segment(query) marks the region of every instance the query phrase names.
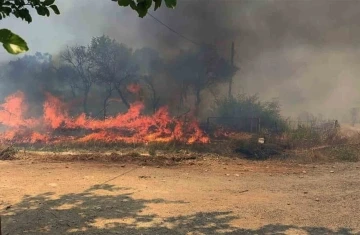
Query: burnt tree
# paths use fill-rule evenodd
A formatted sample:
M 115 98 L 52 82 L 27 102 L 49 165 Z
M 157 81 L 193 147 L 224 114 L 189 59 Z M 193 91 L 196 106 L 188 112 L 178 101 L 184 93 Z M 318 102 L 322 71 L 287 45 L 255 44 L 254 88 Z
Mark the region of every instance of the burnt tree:
M 202 100 L 202 93 L 203 91 L 221 83 L 228 81 L 233 76 L 237 70 L 237 68 L 233 67 L 229 62 L 219 56 L 215 48 L 208 46 L 204 46 L 196 50 L 183 51 L 170 62 L 168 69 L 170 75 L 175 81 L 180 89 L 180 106 L 184 101 L 191 90 L 195 98 L 194 108 L 195 106 L 195 113 L 197 116 Z
M 84 113 L 88 116 L 89 115 L 88 108 L 88 99 L 90 91 L 94 83 L 94 65 L 91 60 L 89 54 L 90 56 L 88 49 L 84 46 L 74 46 L 66 49 L 61 55 L 61 59 L 64 63 L 72 68 L 76 75 L 72 81 L 72 85 L 79 89 L 83 94 L 83 109 Z
M 106 36 L 102 36 L 100 37 L 94 37 L 91 42 L 89 48 L 90 56 L 91 60 L 95 67 L 95 73 L 96 79 L 99 84 L 104 84 L 108 92 L 104 100 L 104 106 L 105 110 L 107 105 L 107 100 L 112 96 L 112 92 L 115 91 L 117 92 L 123 104 L 129 109 L 130 105 L 126 93 L 126 87 L 136 76 L 137 72 L 137 68 L 132 62 L 132 50 L 125 45 L 118 42 Z

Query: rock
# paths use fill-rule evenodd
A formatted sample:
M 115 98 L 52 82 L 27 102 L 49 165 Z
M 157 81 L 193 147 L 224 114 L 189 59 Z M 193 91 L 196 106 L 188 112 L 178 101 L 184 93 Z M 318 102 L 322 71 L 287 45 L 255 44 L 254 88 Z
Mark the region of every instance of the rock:
M 316 198 L 315 201 L 320 201 L 320 199 L 318 198 Z
M 306 192 L 305 190 L 304 194 L 308 194 L 307 190 Z
M 230 174 L 225 174 L 226 176 L 230 176 Z
M 236 178 L 237 177 L 241 176 L 239 174 L 235 174 Z
M 292 205 L 289 203 L 287 203 L 287 205 Z
M 140 179 L 144 179 L 151 178 L 150 176 L 139 176 Z
M 122 169 L 123 168 L 127 165 L 121 165 Z
M 334 173 L 334 171 L 330 171 L 330 173 Z
M 304 170 L 304 171 L 301 172 L 304 174 L 308 173 Z

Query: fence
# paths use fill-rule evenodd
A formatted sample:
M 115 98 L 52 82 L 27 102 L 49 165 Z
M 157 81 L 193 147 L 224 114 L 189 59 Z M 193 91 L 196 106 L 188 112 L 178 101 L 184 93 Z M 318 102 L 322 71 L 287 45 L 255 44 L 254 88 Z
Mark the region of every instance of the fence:
M 233 117 L 208 117 L 206 122 L 205 129 L 208 133 L 211 133 L 220 128 L 237 132 L 246 132 L 255 133 L 260 131 L 261 127 L 260 122 L 260 118 L 253 118 Z
M 293 120 L 286 120 L 284 125 L 281 126 L 274 122 L 274 126 L 271 131 L 274 132 L 283 132 L 287 130 L 294 131 L 294 130 L 298 130 L 300 128 L 308 128 L 316 132 L 320 132 L 328 130 L 332 130 L 338 128 L 339 124 L 337 120 L 311 120 L 307 121 Z
M 208 133 L 212 133 L 220 128 L 231 131 L 236 132 L 258 133 L 262 130 L 261 123 L 261 119 L 256 117 L 249 118 L 239 117 L 208 117 L 203 127 Z M 316 132 L 321 132 L 335 129 L 340 126 L 337 120 L 315 120 L 308 121 L 292 120 L 286 120 L 285 123 L 279 123 L 267 124 L 268 127 L 266 128 L 269 132 L 276 133 L 287 131 L 292 131 L 296 130 L 300 128 L 308 128 Z

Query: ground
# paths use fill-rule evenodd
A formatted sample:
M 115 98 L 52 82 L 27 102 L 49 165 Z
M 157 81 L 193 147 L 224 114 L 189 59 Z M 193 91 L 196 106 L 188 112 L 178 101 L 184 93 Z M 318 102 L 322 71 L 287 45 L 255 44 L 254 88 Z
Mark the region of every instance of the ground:
M 28 234 L 105 234 L 333 234 L 360 234 L 360 163 L 316 163 L 302 165 L 297 163 L 270 161 L 256 162 L 237 159 L 220 159 L 212 157 L 188 161 L 182 164 L 166 166 L 147 165 L 135 163 L 109 163 L 68 161 L 62 162 L 48 162 L 26 159 L 10 161 L 0 161 L 0 211 L 3 235 Z

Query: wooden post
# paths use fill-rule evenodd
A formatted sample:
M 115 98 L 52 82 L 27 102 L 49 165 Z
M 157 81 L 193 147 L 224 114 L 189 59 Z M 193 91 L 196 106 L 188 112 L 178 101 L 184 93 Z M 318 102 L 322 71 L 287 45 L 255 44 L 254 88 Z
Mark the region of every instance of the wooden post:
M 234 46 L 234 42 L 232 42 L 231 51 L 231 68 L 235 67 L 234 66 L 234 57 L 235 51 Z M 232 82 L 233 84 L 232 75 L 229 80 L 229 86 L 228 93 L 228 97 L 231 98 L 232 94 Z
M 253 133 L 253 118 L 250 118 L 250 133 Z
M 2 235 L 2 231 L 1 220 L 1 215 L 0 217 L 0 235 Z

